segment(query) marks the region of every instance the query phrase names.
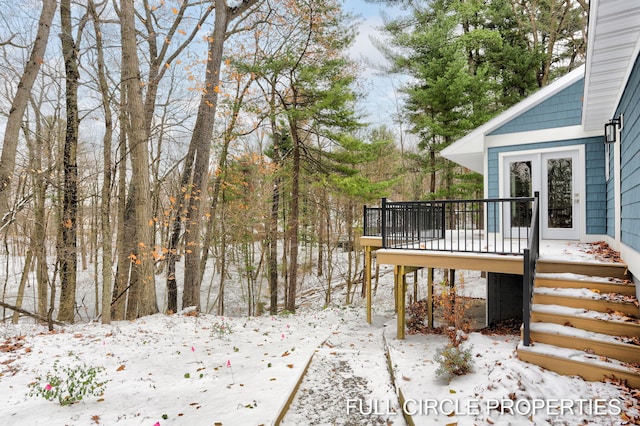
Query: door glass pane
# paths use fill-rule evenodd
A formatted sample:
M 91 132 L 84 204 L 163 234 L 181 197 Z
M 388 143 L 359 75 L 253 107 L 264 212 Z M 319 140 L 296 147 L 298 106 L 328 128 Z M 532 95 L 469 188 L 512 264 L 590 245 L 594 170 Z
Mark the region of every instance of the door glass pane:
M 531 161 L 522 161 L 520 162 L 514 162 L 510 163 L 510 197 L 532 197 L 532 165 Z M 511 227 L 529 227 L 530 217 L 528 203 L 511 203 Z
M 572 180 L 572 158 L 556 158 L 547 160 L 547 178 L 548 186 L 547 190 L 548 198 L 548 228 L 573 228 Z

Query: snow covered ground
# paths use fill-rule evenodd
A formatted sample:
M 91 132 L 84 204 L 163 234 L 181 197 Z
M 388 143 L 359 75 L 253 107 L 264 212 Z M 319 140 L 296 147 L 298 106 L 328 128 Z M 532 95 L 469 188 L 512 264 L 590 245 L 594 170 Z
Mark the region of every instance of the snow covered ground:
M 515 352 L 519 339 L 518 335 L 487 335 L 475 332 L 468 337 L 474 360 L 473 373 L 448 380 L 435 376 L 434 351 L 446 343 L 446 337 L 440 334 L 412 335 L 397 341 L 393 309 L 391 268 L 383 266 L 379 287 L 374 299 L 373 325 L 365 322 L 364 301 L 357 296 L 353 306 L 321 308 L 322 295 L 307 298 L 307 303 L 294 315 L 263 316 L 254 318 L 195 315 L 188 311 L 169 316 L 160 314 L 133 321 L 115 322 L 108 326 L 95 323 L 76 324 L 50 332 L 26 319 L 15 325 L 6 321 L 0 324 L 0 425 L 268 425 L 280 421 L 284 425 L 406 425 L 402 412 L 409 413 L 417 425 L 579 425 L 618 425 L 640 417 L 637 400 L 625 389 L 612 384 L 586 382 L 578 378 L 560 376 L 518 360 Z M 61 365 L 103 367 L 97 378 L 106 381 L 104 395 L 65 406 L 29 394 L 29 384 L 51 372 L 56 361 Z M 466 292 L 474 296 L 484 295 L 484 280 L 473 274 L 465 279 Z M 283 410 L 297 387 L 286 415 Z M 404 396 L 404 405 L 397 400 L 399 392 Z M 333 300 L 343 300 L 338 293 Z

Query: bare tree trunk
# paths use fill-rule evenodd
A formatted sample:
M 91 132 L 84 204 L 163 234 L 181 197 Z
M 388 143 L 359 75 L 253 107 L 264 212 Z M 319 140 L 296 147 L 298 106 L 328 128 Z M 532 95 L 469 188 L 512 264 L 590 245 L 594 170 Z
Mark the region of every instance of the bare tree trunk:
M 354 246 L 353 241 L 353 201 L 347 201 L 345 209 L 346 209 L 346 213 L 345 222 L 347 234 L 348 267 L 346 276 L 347 288 L 345 304 L 351 304 L 352 302 L 354 279 L 354 269 L 353 262 L 354 252 L 350 249 Z
M 55 139 L 54 132 L 50 128 L 45 132 L 45 123 L 38 108 L 34 107 L 36 128 L 34 139 L 27 137 L 27 145 L 29 153 L 34 202 L 33 201 L 34 226 L 31 237 L 31 248 L 36 261 L 37 300 L 36 311 L 41 317 L 46 318 L 48 306 L 48 270 L 46 256 L 46 232 L 47 226 L 45 205 L 46 197 L 46 183 L 44 177 L 45 173 L 42 162 L 42 158 L 45 151 L 44 141 Z M 55 122 L 50 124 L 55 130 L 56 126 Z
M 33 256 L 33 253 L 31 249 L 29 249 L 26 256 L 22 274 L 19 285 L 17 297 L 16 302 L 16 308 L 22 308 L 23 301 L 25 288 Z M 12 323 L 17 325 L 19 318 L 19 311 L 15 309 L 12 318 Z
M 332 262 L 334 250 L 334 246 L 331 239 L 332 229 L 331 225 L 332 223 L 329 202 L 327 198 L 323 207 L 324 213 L 324 227 L 326 231 L 327 238 L 326 239 L 327 254 L 326 258 L 327 266 L 326 280 L 327 286 L 327 290 L 325 294 L 325 305 L 329 306 L 332 300 L 332 289 L 333 267 L 333 262 Z
M 195 145 L 195 157 L 188 211 L 189 216 L 186 227 L 185 275 L 182 308 L 193 306 L 200 310 L 200 291 L 202 278 L 201 263 L 201 243 L 200 239 L 202 231 L 202 202 L 206 197 L 206 179 L 208 175 L 208 166 L 210 158 L 211 142 L 215 120 L 220 80 L 220 73 L 222 62 L 224 46 L 229 22 L 239 16 L 260 0 L 245 0 L 239 5 L 235 7 L 228 7 L 225 0 L 215 0 L 215 16 L 213 34 L 209 37 L 208 52 L 204 92 L 201 98 L 192 137 L 190 144 Z
M 217 315 L 224 315 L 225 303 L 225 284 L 227 272 L 227 242 L 225 233 L 224 233 L 226 225 L 225 224 L 225 220 L 224 216 L 221 220 L 222 234 L 220 246 L 220 278 L 219 289 L 217 299 Z
M 66 79 L 66 128 L 63 158 L 64 183 L 63 208 L 60 224 L 62 241 L 59 246 L 60 277 L 61 281 L 60 307 L 58 314 L 58 321 L 73 323 L 75 315 L 74 311 L 76 288 L 77 274 L 78 184 L 77 155 L 78 127 L 78 103 L 77 95 L 79 74 L 77 60 L 77 51 L 72 34 L 71 13 L 71 7 L 70 0 L 62 0 L 60 5 L 62 54 L 64 58 Z
M 290 207 L 289 228 L 290 253 L 289 260 L 289 278 L 287 291 L 286 310 L 295 313 L 297 286 L 298 254 L 299 248 L 299 207 L 300 185 L 301 149 L 296 120 L 292 119 L 290 127 L 293 144 L 292 186 L 291 192 L 292 198 Z
M 98 14 L 93 0 L 89 0 L 89 11 L 92 17 L 95 31 L 98 74 L 98 81 L 101 94 L 105 121 L 105 133 L 103 137 L 103 179 L 101 191 L 101 205 L 100 209 L 102 241 L 102 265 L 101 269 L 102 283 L 101 313 L 102 323 L 108 325 L 111 321 L 112 277 L 112 230 L 110 222 L 111 210 L 111 192 L 112 172 L 111 155 L 113 131 L 112 115 L 110 102 L 111 98 L 106 76 L 102 36 Z
M 46 51 L 51 25 L 57 5 L 56 0 L 44 0 L 40 17 L 35 41 L 30 56 L 20 80 L 7 119 L 2 147 L 2 154 L 0 158 L 0 226 L 8 207 L 8 199 L 11 192 L 11 182 L 15 165 L 19 135 L 22 121 L 33 85 L 38 73 Z
M 153 238 L 154 224 L 151 213 L 149 158 L 142 91 L 142 85 L 139 62 L 137 55 L 134 19 L 135 13 L 133 0 L 123 0 L 121 4 L 122 71 L 123 84 L 126 89 L 127 99 L 127 108 L 129 120 L 129 130 L 132 164 L 132 181 L 134 188 L 134 199 L 136 239 L 135 268 L 138 274 L 138 281 L 134 283 L 139 295 L 139 304 L 136 310 L 137 317 L 158 313 L 154 275 Z
M 193 306 L 200 310 L 200 301 L 201 276 L 200 269 L 200 237 L 202 230 L 202 201 L 206 196 L 206 180 L 210 155 L 212 137 L 219 89 L 220 73 L 224 44 L 229 18 L 229 11 L 224 0 L 216 0 L 214 29 L 209 42 L 205 89 L 201 99 L 191 142 L 195 146 L 196 156 L 193 170 L 192 189 L 188 211 L 189 217 L 186 228 L 185 276 L 182 308 Z
M 121 320 L 125 319 L 126 298 L 124 295 L 128 288 L 129 276 L 129 272 L 132 268 L 128 243 L 134 236 L 134 230 L 129 228 L 127 209 L 128 200 L 127 193 L 126 176 L 127 128 L 126 117 L 124 111 L 124 106 L 126 102 L 126 94 L 121 91 L 120 112 L 120 127 L 119 142 L 120 160 L 118 164 L 119 171 L 118 182 L 117 237 L 116 243 L 117 257 L 117 269 L 114 284 L 112 298 L 112 319 L 117 320 Z
M 62 326 L 66 324 L 51 320 L 49 318 L 40 316 L 40 315 L 32 313 L 23 309 L 19 307 L 8 304 L 0 301 L 0 307 L 7 308 L 13 310 L 14 312 L 21 313 L 28 316 L 36 319 L 42 322 L 50 322 L 51 326 L 50 327 L 50 331 L 53 330 L 52 325 L 54 324 Z
M 328 228 L 325 228 L 325 218 L 329 215 L 325 213 L 328 208 L 329 204 L 328 196 L 326 188 L 321 188 L 319 194 L 322 200 L 317 210 L 316 230 L 318 237 L 318 253 L 316 275 L 321 278 L 324 274 L 324 258 L 326 250 L 331 242 L 331 235 Z
M 270 314 L 273 315 L 277 314 L 278 304 L 278 264 L 277 260 L 278 252 L 278 216 L 280 200 L 280 184 L 279 169 L 280 155 L 279 138 L 281 137 L 275 130 L 275 121 L 273 121 L 272 126 L 274 138 L 274 156 L 273 161 L 276 166 L 271 203 L 271 214 L 268 232 L 268 251 L 269 249 L 268 260 L 269 288 L 270 294 Z

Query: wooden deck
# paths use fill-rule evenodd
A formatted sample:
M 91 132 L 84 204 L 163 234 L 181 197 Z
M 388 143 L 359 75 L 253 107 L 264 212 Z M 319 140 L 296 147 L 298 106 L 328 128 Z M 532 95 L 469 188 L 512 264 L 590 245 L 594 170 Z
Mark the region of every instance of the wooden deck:
M 456 252 L 433 251 L 421 249 L 382 249 L 382 237 L 361 237 L 360 241 L 365 253 L 365 280 L 367 303 L 367 321 L 371 324 L 371 304 L 372 299 L 371 272 L 373 252 L 375 252 L 378 264 L 394 265 L 394 294 L 396 298 L 397 322 L 397 338 L 404 339 L 406 322 L 405 316 L 406 306 L 406 274 L 425 268 L 429 269 L 428 296 L 427 301 L 432 301 L 433 283 L 433 268 L 443 268 L 453 270 L 472 270 L 510 274 L 523 274 L 523 255 L 502 255 L 491 253 L 478 253 Z M 429 302 L 428 311 L 428 317 L 431 322 L 433 307 Z

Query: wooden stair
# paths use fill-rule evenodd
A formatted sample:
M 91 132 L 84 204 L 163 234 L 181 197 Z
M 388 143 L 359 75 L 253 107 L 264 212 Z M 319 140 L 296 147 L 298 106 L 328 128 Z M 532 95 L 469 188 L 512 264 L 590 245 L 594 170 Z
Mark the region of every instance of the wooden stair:
M 537 265 L 530 327 L 531 346 L 518 345 L 518 358 L 564 375 L 576 375 L 590 381 L 597 381 L 612 377 L 626 381 L 630 387 L 640 388 L 640 310 L 637 304 L 635 285 L 628 278 L 626 265 L 619 263 L 595 263 L 552 261 L 541 259 Z

